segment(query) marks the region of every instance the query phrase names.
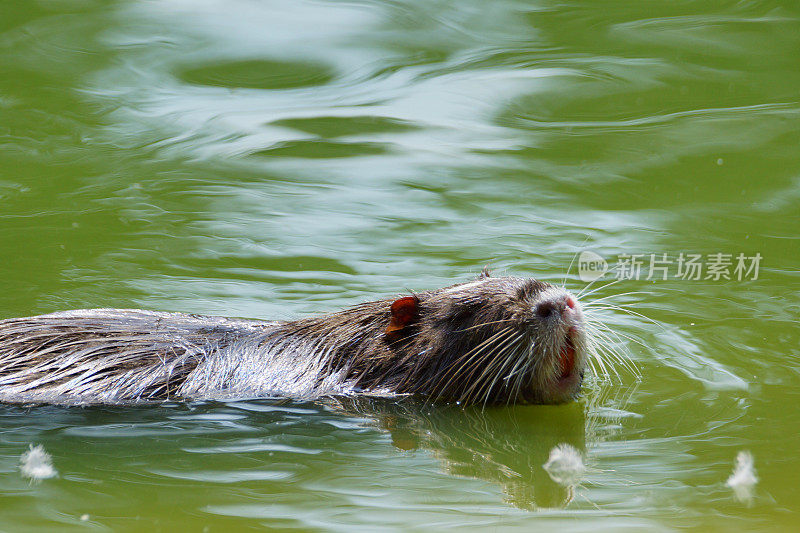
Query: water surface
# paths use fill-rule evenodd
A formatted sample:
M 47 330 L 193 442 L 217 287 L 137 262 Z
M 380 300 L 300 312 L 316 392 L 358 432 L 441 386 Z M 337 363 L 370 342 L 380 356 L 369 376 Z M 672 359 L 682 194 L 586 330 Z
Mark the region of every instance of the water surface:
M 563 531 L 708 529 L 791 530 L 800 504 L 798 447 L 800 354 L 798 272 L 800 253 L 800 8 L 791 1 L 522 2 L 119 0 L 39 1 L 0 6 L 0 280 L 0 317 L 22 316 L 65 309 L 113 306 L 273 319 L 308 316 L 379 297 L 468 280 L 488 264 L 497 272 L 530 276 L 583 289 L 573 258 L 589 249 L 614 263 L 620 254 L 762 254 L 758 279 L 682 280 L 624 279 L 585 297 L 629 306 L 655 322 L 609 309 L 602 313 L 640 368 L 641 376 L 623 370 L 612 382 L 592 381 L 582 402 L 558 407 L 524 406 L 482 410 L 389 401 L 372 403 L 243 401 L 122 408 L 0 407 L 0 516 L 6 529 L 169 530 L 232 530 L 266 526 L 298 530 L 386 531 L 558 528 Z M 553 482 L 541 468 L 551 447 L 564 441 L 584 452 L 589 469 L 582 485 L 568 489 Z M 760 480 L 750 502 L 738 501 L 725 483 L 738 450 L 752 451 Z M 32 442 L 50 451 L 59 476 L 33 485 L 19 475 L 18 459 Z

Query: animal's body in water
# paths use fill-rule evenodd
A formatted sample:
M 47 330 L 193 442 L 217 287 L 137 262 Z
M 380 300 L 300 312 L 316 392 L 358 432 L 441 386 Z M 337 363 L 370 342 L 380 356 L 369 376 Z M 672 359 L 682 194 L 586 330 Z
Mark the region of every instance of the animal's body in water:
M 469 403 L 557 403 L 569 401 L 579 393 L 586 365 L 589 341 L 582 309 L 575 297 L 562 288 L 531 279 L 483 275 L 474 281 L 386 300 L 364 303 L 342 311 L 313 318 L 271 322 L 121 309 L 78 310 L 0 321 L 0 401 L 23 403 L 131 403 L 166 400 L 271 397 L 311 398 L 335 394 L 416 395 L 435 400 Z

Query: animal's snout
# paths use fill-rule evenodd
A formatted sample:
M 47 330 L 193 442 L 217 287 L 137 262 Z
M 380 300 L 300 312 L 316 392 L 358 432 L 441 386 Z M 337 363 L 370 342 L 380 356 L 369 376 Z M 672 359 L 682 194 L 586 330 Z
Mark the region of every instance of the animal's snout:
M 576 308 L 576 301 L 570 294 L 562 294 L 556 296 L 548 297 L 536 304 L 535 309 L 536 314 L 542 318 L 548 318 L 552 316 L 562 316 L 569 310 Z

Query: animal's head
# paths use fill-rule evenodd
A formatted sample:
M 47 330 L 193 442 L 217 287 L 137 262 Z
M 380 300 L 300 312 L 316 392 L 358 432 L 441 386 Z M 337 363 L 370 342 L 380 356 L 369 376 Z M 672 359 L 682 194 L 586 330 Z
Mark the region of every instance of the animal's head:
M 470 403 L 557 403 L 570 400 L 579 392 L 587 360 L 586 328 L 581 307 L 576 298 L 563 289 L 537 280 L 512 277 L 491 277 L 485 272 L 477 280 L 444 288 L 403 297 L 393 301 L 387 310 L 384 341 L 393 355 L 384 377 L 400 392 L 417 392 L 431 397 Z

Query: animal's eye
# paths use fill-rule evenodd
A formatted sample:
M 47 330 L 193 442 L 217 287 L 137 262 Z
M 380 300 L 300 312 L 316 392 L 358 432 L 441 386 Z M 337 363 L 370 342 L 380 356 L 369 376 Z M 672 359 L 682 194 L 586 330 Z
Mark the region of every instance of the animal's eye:
M 476 306 L 470 303 L 460 303 L 452 307 L 452 316 L 456 319 L 464 319 L 475 313 Z
M 518 288 L 517 298 L 521 300 L 528 300 L 533 298 L 545 288 L 545 284 L 536 280 L 525 280 L 525 282 Z
M 441 309 L 441 316 L 447 323 L 454 322 L 461 322 L 469 320 L 471 316 L 479 313 L 481 306 L 481 301 L 476 298 L 462 299 L 461 298 L 452 300 L 446 308 Z

